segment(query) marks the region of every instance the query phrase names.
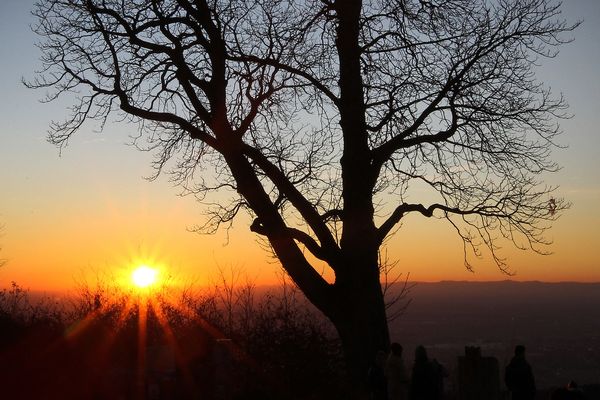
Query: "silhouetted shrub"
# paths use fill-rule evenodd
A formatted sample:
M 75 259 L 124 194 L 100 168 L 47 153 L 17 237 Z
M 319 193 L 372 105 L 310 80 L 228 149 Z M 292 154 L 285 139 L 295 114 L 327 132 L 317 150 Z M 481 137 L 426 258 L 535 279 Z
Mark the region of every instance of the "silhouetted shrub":
M 148 297 L 120 289 L 108 282 L 100 282 L 94 285 L 81 284 L 66 303 L 60 304 L 47 298 L 33 302 L 28 292 L 15 283 L 0 292 L 0 355 L 4 359 L 0 371 L 0 384 L 8 394 L 23 398 L 75 398 L 94 396 L 98 398 L 131 398 L 150 390 L 159 391 L 164 398 L 260 398 L 264 400 L 271 398 L 299 399 L 329 396 L 339 391 L 342 373 L 339 345 L 333 330 L 296 289 L 288 284 L 265 293 L 259 293 L 253 285 L 217 286 L 210 291 L 178 290 L 161 287 Z M 227 297 L 218 291 L 229 291 Z

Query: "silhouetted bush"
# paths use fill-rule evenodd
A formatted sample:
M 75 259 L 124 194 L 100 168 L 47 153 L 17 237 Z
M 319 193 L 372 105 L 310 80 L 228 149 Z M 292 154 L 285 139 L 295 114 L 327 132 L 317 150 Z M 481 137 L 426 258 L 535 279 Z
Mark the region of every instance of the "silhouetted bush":
M 0 290 L 0 348 L 7 346 L 28 332 L 36 330 L 41 330 L 55 332 L 59 332 L 63 325 L 64 321 L 64 310 L 61 304 L 46 297 L 33 301 L 29 295 L 28 291 L 15 282 L 11 282 L 11 286 Z
M 269 387 L 279 398 L 298 399 L 317 396 L 322 397 L 337 394 L 341 391 L 344 372 L 339 342 L 333 328 L 294 286 L 284 281 L 281 285 L 259 296 L 252 285 L 247 283 L 236 287 L 217 286 L 214 292 L 196 300 L 193 306 L 199 315 L 204 315 L 212 325 L 216 326 L 235 342 L 240 344 L 252 360 L 253 365 L 259 369 L 250 375 L 260 374 L 264 385 Z
M 175 290 L 166 286 L 158 289 L 149 297 L 120 289 L 108 282 L 102 281 L 94 285 L 82 284 L 68 300 L 60 304 L 47 298 L 33 302 L 29 292 L 15 283 L 0 292 L 0 357 L 3 361 L 0 371 L 0 385 L 8 395 L 23 398 L 130 398 L 159 393 L 160 398 L 260 398 L 264 400 L 271 398 L 302 399 L 329 396 L 339 392 L 342 373 L 339 345 L 333 330 L 296 289 L 288 284 L 265 293 L 259 293 L 253 285 L 216 285 L 211 290 L 202 292 L 193 289 Z

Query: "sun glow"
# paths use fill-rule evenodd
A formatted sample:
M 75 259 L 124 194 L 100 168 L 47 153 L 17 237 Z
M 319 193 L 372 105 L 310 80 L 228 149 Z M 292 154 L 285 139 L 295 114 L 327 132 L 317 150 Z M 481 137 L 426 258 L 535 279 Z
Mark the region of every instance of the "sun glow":
M 154 268 L 152 268 L 146 265 L 139 265 L 132 273 L 131 278 L 134 285 L 140 288 L 146 288 L 156 283 L 157 279 L 158 271 Z

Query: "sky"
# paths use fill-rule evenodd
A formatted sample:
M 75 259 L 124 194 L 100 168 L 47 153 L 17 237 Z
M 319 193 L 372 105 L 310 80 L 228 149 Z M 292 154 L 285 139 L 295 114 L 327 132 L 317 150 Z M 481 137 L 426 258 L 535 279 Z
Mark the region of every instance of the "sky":
M 151 182 L 143 178 L 152 175 L 151 156 L 128 145 L 136 128 L 122 123 L 111 123 L 100 133 L 92 123 L 82 129 L 62 152 L 45 140 L 50 121 L 65 118 L 69 103 L 41 103 L 44 92 L 25 89 L 20 78 L 33 78 L 39 56 L 35 35 L 30 31 L 32 0 L 0 0 L 0 180 L 0 259 L 8 259 L 0 271 L 0 288 L 14 281 L 33 290 L 56 290 L 67 289 L 91 277 L 105 274 L 121 276 L 138 264 L 151 264 L 180 279 L 205 284 L 215 280 L 219 269 L 238 269 L 256 284 L 276 283 L 281 275 L 280 266 L 257 244 L 257 237 L 249 231 L 247 216 L 236 220 L 231 231 L 222 230 L 210 236 L 190 232 L 192 227 L 204 221 L 203 208 L 190 196 L 179 196 L 180 190 L 163 177 Z M 564 16 L 570 21 L 584 20 L 582 26 L 573 34 L 575 41 L 563 47 L 559 56 L 541 64 L 538 77 L 557 93 L 562 92 L 568 100 L 573 118 L 563 121 L 561 143 L 568 148 L 554 152 L 553 158 L 563 167 L 560 172 L 547 177 L 546 183 L 560 186 L 558 194 L 568 199 L 573 205 L 547 234 L 555 242 L 550 249 L 554 254 L 544 256 L 507 247 L 503 249 L 516 280 L 600 282 L 600 80 L 598 76 L 600 61 L 600 0 L 567 0 L 563 5 Z M 387 245 L 388 258 L 398 262 L 395 271 L 416 281 L 467 280 L 502 280 L 510 278 L 500 272 L 488 255 L 473 261 L 474 272 L 467 271 L 463 264 L 462 243 L 445 223 L 410 216 Z

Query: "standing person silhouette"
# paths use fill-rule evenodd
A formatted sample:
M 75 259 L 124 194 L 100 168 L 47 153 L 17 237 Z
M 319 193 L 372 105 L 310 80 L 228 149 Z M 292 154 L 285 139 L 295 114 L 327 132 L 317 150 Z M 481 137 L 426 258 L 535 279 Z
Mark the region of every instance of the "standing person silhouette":
M 522 344 L 515 347 L 515 354 L 505 369 L 505 381 L 506 385 L 512 394 L 512 400 L 531 400 L 535 398 L 536 389 L 535 386 L 535 382 L 531 367 L 525 358 L 525 348 Z
M 391 343 L 391 352 L 388 358 L 385 369 L 388 385 L 388 392 L 389 400 L 408 400 L 408 392 L 409 378 L 402 357 L 403 347 L 398 343 Z
M 426 349 L 421 344 L 416 348 L 415 355 L 415 360 L 412 371 L 412 377 L 409 390 L 409 400 L 438 400 L 442 398 L 443 393 L 443 385 L 444 369 L 436 360 L 430 361 L 427 355 Z

